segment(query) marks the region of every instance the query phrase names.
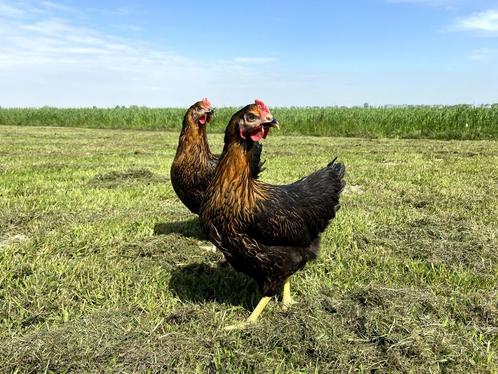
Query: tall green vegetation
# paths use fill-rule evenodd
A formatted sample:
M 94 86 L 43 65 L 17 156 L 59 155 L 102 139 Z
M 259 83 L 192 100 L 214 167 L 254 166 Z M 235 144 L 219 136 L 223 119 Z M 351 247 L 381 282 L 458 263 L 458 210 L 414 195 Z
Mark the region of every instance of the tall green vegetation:
M 498 139 L 498 103 L 487 106 L 474 106 L 466 105 L 444 106 L 369 107 L 356 107 L 350 108 L 338 107 L 273 108 L 272 112 L 282 125 L 281 135 L 301 135 L 361 137 L 385 137 L 451 139 Z M 81 127 L 96 128 L 144 129 L 152 130 L 165 129 L 179 129 L 186 108 L 152 108 L 132 106 L 133 107 L 63 109 L 46 107 L 40 108 L 0 108 L 0 125 Z M 211 126 L 211 131 L 221 132 L 234 112 L 238 108 L 220 108 Z

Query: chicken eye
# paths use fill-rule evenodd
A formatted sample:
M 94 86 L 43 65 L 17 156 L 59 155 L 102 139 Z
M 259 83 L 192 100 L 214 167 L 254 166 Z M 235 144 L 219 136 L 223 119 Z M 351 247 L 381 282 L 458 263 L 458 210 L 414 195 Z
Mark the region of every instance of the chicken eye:
M 246 117 L 247 121 L 252 122 L 254 122 L 257 118 L 257 116 L 251 113 L 248 113 Z

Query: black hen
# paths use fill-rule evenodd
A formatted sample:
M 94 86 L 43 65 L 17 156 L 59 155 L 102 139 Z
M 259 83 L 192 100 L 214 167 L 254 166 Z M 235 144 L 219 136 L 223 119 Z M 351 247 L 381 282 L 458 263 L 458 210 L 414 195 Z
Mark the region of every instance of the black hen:
M 326 167 L 292 184 L 283 186 L 270 185 L 254 179 L 251 174 L 251 166 L 256 155 L 260 139 L 266 137 L 270 128 L 278 125 L 263 102 L 257 100 L 255 104 L 246 106 L 232 117 L 225 133 L 225 145 L 212 182 L 208 188 L 200 212 L 201 221 L 212 242 L 221 250 L 230 264 L 237 270 L 243 272 L 256 280 L 263 295 L 262 299 L 247 322 L 254 322 L 271 297 L 283 290 L 283 301 L 285 308 L 291 304 L 289 277 L 304 267 L 307 261 L 315 258 L 318 252 L 320 234 L 324 231 L 339 209 L 339 196 L 345 185 L 343 178 L 345 173 L 344 165 L 333 161 Z

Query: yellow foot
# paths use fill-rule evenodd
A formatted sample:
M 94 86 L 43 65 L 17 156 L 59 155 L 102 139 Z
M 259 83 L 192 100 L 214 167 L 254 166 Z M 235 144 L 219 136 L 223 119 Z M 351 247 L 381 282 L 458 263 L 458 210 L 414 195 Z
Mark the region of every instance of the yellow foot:
M 282 297 L 283 308 L 284 310 L 288 310 L 291 306 L 297 303 L 297 302 L 292 299 L 290 292 L 290 279 L 288 278 L 284 284 L 283 292 Z
M 263 296 L 254 310 L 245 322 L 240 323 L 228 326 L 223 329 L 227 330 L 238 330 L 243 329 L 255 324 L 258 318 L 261 313 L 265 308 L 271 299 L 271 297 L 265 296 L 264 298 Z
M 254 326 L 255 322 L 254 322 L 247 320 L 246 321 L 238 323 L 224 327 L 223 330 L 229 331 L 238 330 L 242 330 L 247 328 L 251 326 Z

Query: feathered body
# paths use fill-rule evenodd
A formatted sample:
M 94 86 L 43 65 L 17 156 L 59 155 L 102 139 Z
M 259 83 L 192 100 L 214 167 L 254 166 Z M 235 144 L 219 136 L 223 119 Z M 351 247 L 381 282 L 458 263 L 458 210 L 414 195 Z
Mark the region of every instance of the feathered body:
M 193 213 L 198 214 L 200 206 L 204 193 L 213 177 L 218 160 L 218 158 L 210 152 L 206 134 L 206 126 L 199 126 L 193 122 L 192 118 L 187 111 L 183 120 L 183 124 L 175 157 L 171 167 L 171 182 L 176 193 L 185 206 Z
M 263 296 L 272 296 L 279 292 L 287 278 L 305 266 L 306 262 L 315 258 L 318 252 L 320 235 L 334 217 L 339 207 L 339 196 L 345 185 L 344 179 L 345 167 L 333 161 L 326 167 L 289 185 L 270 185 L 254 179 L 251 174 L 251 166 L 258 143 L 253 141 L 251 137 L 241 138 L 242 131 L 240 125 L 245 112 L 258 110 L 254 105 L 249 105 L 233 116 L 226 130 L 225 137 L 225 145 L 212 182 L 208 188 L 200 212 L 201 221 L 212 242 L 221 250 L 229 263 L 236 269 L 255 279 L 259 286 Z
M 206 130 L 207 123 L 211 120 L 212 112 L 211 105 L 207 99 L 204 99 L 191 106 L 187 111 L 184 117 L 178 145 L 175 157 L 171 166 L 170 174 L 171 182 L 176 193 L 185 206 L 193 213 L 198 214 L 205 192 L 210 182 L 214 176 L 219 157 L 213 154 L 210 150 L 207 139 Z M 260 146 L 255 157 L 255 162 L 252 166 L 252 173 L 256 178 L 263 169 L 260 160 L 261 148 Z

